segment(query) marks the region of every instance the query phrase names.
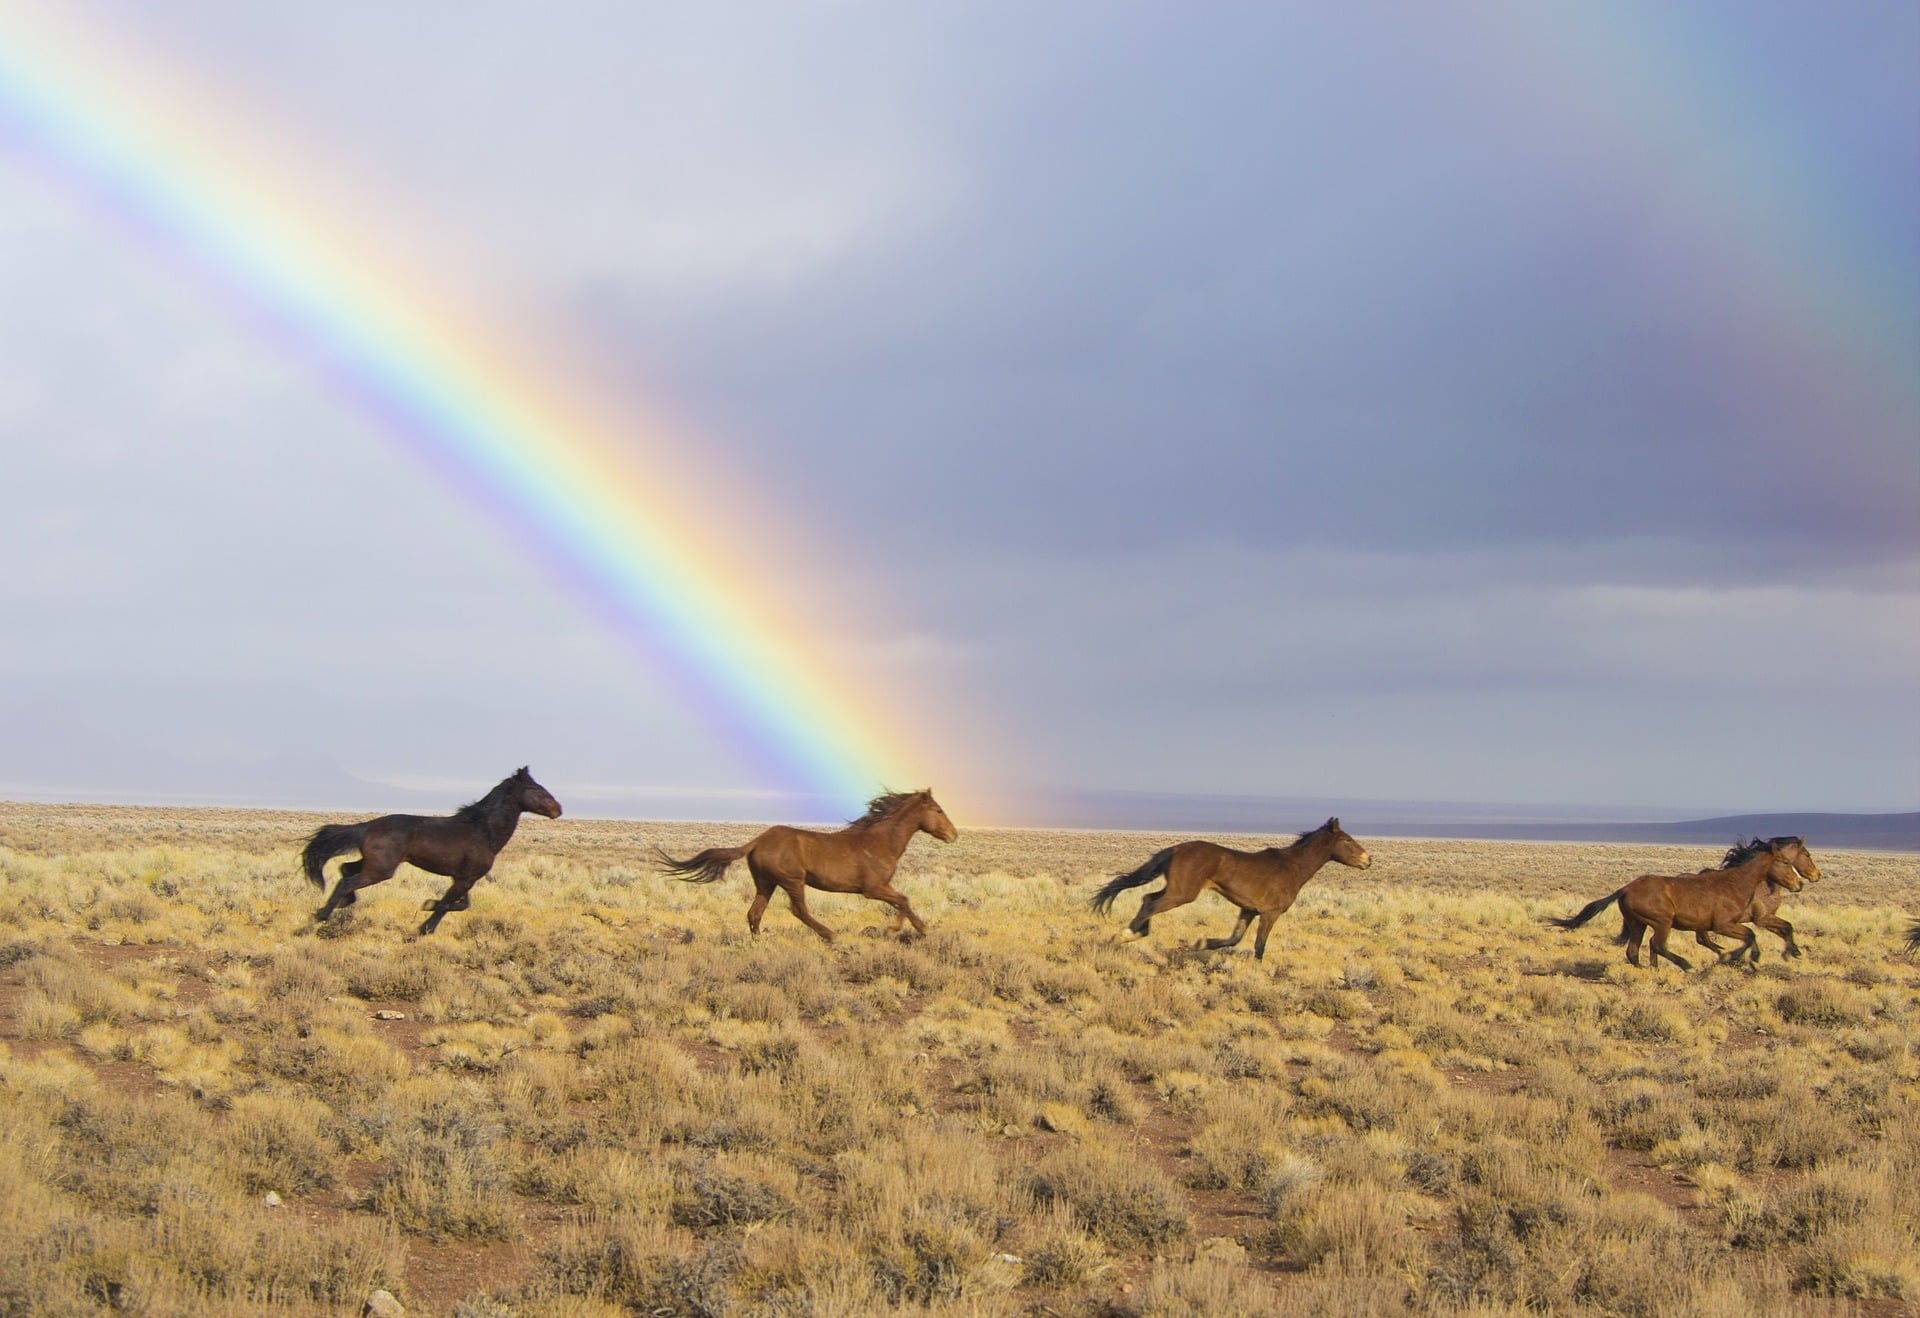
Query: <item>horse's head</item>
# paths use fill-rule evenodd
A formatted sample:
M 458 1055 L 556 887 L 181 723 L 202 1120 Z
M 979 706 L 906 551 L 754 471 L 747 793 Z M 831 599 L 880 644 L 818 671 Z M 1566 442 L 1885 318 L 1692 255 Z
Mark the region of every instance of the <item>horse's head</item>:
M 957 829 L 933 795 L 930 789 L 924 789 L 917 795 L 921 800 L 916 821 L 916 827 L 943 842 L 951 843 L 957 836 Z
M 1773 840 L 1778 855 L 1782 856 L 1805 882 L 1816 882 L 1821 879 L 1822 873 L 1819 866 L 1807 848 L 1803 837 L 1784 837 Z
M 549 818 L 559 818 L 562 814 L 562 807 L 555 797 L 533 779 L 527 766 L 522 766 L 513 776 L 517 790 L 519 807 L 522 811 L 536 813 Z
M 1329 819 L 1321 830 L 1329 835 L 1332 845 L 1331 858 L 1347 866 L 1364 870 L 1370 868 L 1372 861 L 1369 853 L 1358 841 L 1344 831 L 1337 817 Z
M 1782 838 L 1770 841 L 1767 845 L 1768 866 L 1766 876 L 1767 880 L 1789 892 L 1798 892 L 1807 878 L 1792 858 L 1795 851 L 1811 863 L 1811 858 L 1794 838 Z

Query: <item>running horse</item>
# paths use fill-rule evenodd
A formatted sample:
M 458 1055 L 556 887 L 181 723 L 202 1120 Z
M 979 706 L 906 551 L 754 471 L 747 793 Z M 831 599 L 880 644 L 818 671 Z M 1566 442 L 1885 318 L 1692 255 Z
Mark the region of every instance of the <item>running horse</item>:
M 1789 960 L 1803 955 L 1795 937 L 1793 925 L 1776 914 L 1789 890 L 1770 878 L 1757 888 L 1740 922 L 1763 927 L 1784 940 L 1783 956 Z M 1817 882 L 1822 876 L 1820 868 L 1806 848 L 1804 837 L 1782 837 L 1766 840 L 1756 837 L 1745 843 L 1737 841 L 1721 861 L 1722 870 L 1739 865 L 1774 843 L 1797 843 L 1798 853 L 1790 856 L 1794 867 L 1806 882 Z M 1698 931 L 1695 940 L 1719 953 L 1719 949 L 1704 931 Z M 1757 940 L 1750 953 L 1751 959 L 1757 963 L 1759 952 Z
M 1204 890 L 1216 890 L 1239 908 L 1239 918 L 1230 936 L 1205 940 L 1205 947 L 1216 950 L 1236 947 L 1256 917 L 1259 922 L 1253 954 L 1261 960 L 1273 922 L 1291 906 L 1305 883 L 1330 860 L 1364 871 L 1373 863 L 1365 848 L 1342 829 L 1336 816 L 1286 847 L 1246 853 L 1203 840 L 1186 841 L 1159 851 L 1143 865 L 1108 882 L 1089 902 L 1095 914 L 1106 914 L 1122 891 L 1165 877 L 1164 887 L 1146 895 L 1129 927 L 1134 934 L 1146 937 L 1152 917 L 1196 899 Z
M 743 846 L 707 849 L 680 861 L 656 849 L 656 860 L 662 869 L 686 881 L 705 884 L 720 880 L 735 861 L 745 858 L 757 892 L 747 911 L 748 928 L 757 936 L 764 912 L 776 888 L 785 891 L 793 915 L 830 943 L 835 933 L 809 913 L 804 892 L 808 886 L 826 892 L 855 893 L 893 906 L 888 932 L 899 933 L 905 920 L 922 936 L 927 927 L 892 881 L 901 856 L 915 834 L 923 831 L 943 842 L 953 842 L 958 831 L 929 790 L 881 794 L 870 801 L 866 814 L 834 832 L 822 832 L 779 825 L 768 828 Z
M 1728 856 L 1742 858 L 1723 867 L 1680 876 L 1644 875 L 1566 918 L 1548 917 L 1548 923 L 1564 929 L 1578 928 L 1617 902 L 1624 922 L 1615 943 L 1627 945 L 1627 961 L 1638 967 L 1642 938 L 1652 930 L 1649 966 L 1657 967 L 1662 956 L 1687 971 L 1691 963 L 1666 948 L 1668 937 L 1673 928 L 1689 931 L 1723 963 L 1758 956 L 1757 934 L 1743 922 L 1757 917 L 1755 911 L 1763 903 L 1762 890 L 1773 884 L 1787 892 L 1798 892 L 1809 876 L 1818 877 L 1818 867 L 1799 837 L 1781 837 L 1735 847 Z M 1743 940 L 1730 954 L 1710 937 L 1714 933 Z
M 343 863 L 335 889 L 313 918 L 324 923 L 338 908 L 356 903 L 357 891 L 390 878 L 402 862 L 454 880 L 443 897 L 422 904 L 429 915 L 419 928 L 421 935 L 433 933 L 447 912 L 469 909 L 469 889 L 489 872 L 496 856 L 512 837 L 523 811 L 558 819 L 562 805 L 522 767 L 478 800 L 443 818 L 394 814 L 355 824 L 322 826 L 310 838 L 302 855 L 305 874 L 316 887 L 325 887 L 324 864 L 334 856 L 357 849 L 361 858 Z

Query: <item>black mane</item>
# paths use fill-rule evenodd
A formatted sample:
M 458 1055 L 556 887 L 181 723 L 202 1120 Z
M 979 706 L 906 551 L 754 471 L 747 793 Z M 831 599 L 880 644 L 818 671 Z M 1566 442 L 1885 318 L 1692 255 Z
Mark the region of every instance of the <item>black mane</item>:
M 1782 836 L 1769 839 L 1764 839 L 1757 837 L 1743 843 L 1737 838 L 1734 846 L 1729 849 L 1719 867 L 1725 869 L 1737 866 L 1774 847 L 1802 840 L 1793 836 Z
M 480 823 L 490 820 L 499 814 L 526 770 L 522 769 L 504 779 L 481 798 L 458 809 L 451 817 L 465 822 Z

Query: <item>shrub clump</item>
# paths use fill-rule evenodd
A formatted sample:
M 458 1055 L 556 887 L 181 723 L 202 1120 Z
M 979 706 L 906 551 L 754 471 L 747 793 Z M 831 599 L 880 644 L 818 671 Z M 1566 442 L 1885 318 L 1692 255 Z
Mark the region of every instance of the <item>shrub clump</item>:
M 1027 1189 L 1041 1205 L 1064 1204 L 1087 1231 L 1113 1247 L 1132 1250 L 1154 1248 L 1186 1236 L 1191 1230 L 1178 1190 L 1167 1179 L 1151 1169 L 1117 1155 L 1077 1147 L 1063 1150 L 1042 1160 L 1027 1176 Z

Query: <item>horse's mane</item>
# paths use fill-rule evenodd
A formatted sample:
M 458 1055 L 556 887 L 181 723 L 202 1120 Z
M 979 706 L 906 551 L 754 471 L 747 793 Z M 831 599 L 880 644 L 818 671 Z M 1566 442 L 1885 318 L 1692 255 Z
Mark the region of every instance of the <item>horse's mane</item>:
M 490 819 L 499 809 L 518 778 L 524 773 L 524 769 L 506 777 L 482 797 L 457 809 L 452 817 L 463 822 L 481 823 Z
M 1735 867 L 1774 847 L 1803 840 L 1791 835 L 1765 839 L 1755 837 L 1743 843 L 1737 839 L 1735 845 L 1729 849 L 1722 861 L 1720 868 L 1726 869 Z
M 1293 842 L 1288 847 L 1298 846 L 1306 842 L 1311 838 L 1328 830 L 1333 821 L 1329 820 L 1317 826 L 1313 829 L 1301 831 Z
M 925 788 L 919 791 L 903 792 L 884 792 L 871 800 L 864 815 L 848 824 L 848 828 L 862 828 L 871 826 L 894 815 L 913 801 L 926 794 Z

